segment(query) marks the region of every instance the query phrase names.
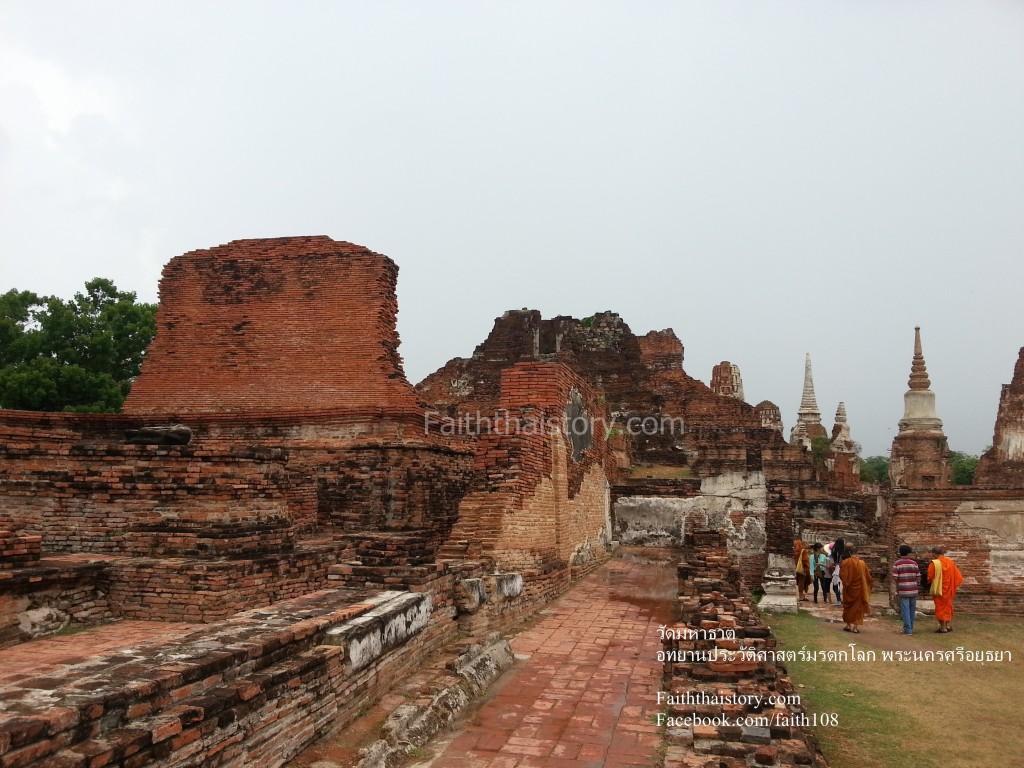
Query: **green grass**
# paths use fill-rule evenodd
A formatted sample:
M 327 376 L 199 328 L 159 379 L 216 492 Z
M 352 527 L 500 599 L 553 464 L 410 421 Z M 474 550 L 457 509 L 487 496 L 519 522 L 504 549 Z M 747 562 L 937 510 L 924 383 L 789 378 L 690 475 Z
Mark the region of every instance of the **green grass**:
M 869 662 L 827 663 L 794 660 L 786 665 L 808 713 L 837 713 L 839 724 L 836 728 L 818 726 L 815 731 L 832 768 L 857 765 L 866 768 L 926 768 L 1006 765 L 1006 734 L 1018 734 L 1024 723 L 1019 707 L 1020 691 L 1024 684 L 1024 620 L 958 616 L 954 634 L 933 635 L 934 620 L 919 618 L 918 633 L 911 637 L 899 635 L 900 620 L 887 617 L 868 623 L 860 635 L 843 633 L 840 624 L 829 624 L 806 613 L 795 615 L 771 615 L 768 621 L 784 650 L 847 650 L 853 641 L 859 650 L 875 650 L 878 660 Z M 1011 650 L 1013 662 L 987 663 L 902 662 L 881 660 L 883 650 L 945 650 L 960 647 L 972 650 Z

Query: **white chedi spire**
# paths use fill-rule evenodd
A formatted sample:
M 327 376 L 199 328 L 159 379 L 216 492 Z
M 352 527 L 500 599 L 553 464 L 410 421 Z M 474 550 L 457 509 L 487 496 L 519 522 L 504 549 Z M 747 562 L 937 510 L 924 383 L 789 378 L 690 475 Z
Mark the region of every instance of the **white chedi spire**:
M 834 453 L 856 453 L 857 449 L 852 439 L 845 406 L 844 402 L 840 402 L 836 410 L 835 419 L 830 446 Z
M 937 431 L 941 433 L 943 424 L 936 414 L 935 394 L 931 390 L 921 343 L 920 327 L 915 327 L 914 351 L 908 388 L 904 396 L 905 406 L 904 418 L 899 422 L 899 432 Z
M 804 421 L 812 421 L 816 423 L 820 423 L 820 411 L 819 411 L 814 390 L 811 357 L 807 352 L 805 362 L 805 370 L 803 388 L 800 406 L 798 410 L 798 417 L 805 417 Z
M 828 437 L 821 423 L 821 417 L 816 400 L 813 382 L 813 374 L 810 354 L 806 353 L 804 379 L 800 406 L 798 410 L 796 422 L 791 430 L 790 443 L 794 445 L 802 445 L 810 449 L 812 437 Z

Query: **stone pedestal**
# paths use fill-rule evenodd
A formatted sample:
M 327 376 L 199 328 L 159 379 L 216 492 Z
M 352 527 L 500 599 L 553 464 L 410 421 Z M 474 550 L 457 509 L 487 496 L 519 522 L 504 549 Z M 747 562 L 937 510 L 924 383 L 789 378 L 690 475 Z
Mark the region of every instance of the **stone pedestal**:
M 770 562 L 762 581 L 762 585 L 765 593 L 758 605 L 760 611 L 775 613 L 798 613 L 798 606 L 796 595 L 796 581 L 791 568 L 780 564 L 774 564 Z

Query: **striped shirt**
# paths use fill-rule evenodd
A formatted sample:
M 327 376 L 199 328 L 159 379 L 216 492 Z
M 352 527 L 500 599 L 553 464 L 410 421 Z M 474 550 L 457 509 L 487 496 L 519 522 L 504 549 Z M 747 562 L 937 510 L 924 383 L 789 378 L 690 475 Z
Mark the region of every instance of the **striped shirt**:
M 897 559 L 894 563 L 891 571 L 896 583 L 898 594 L 901 596 L 918 596 L 920 580 L 920 571 L 918 565 L 914 560 L 905 557 Z

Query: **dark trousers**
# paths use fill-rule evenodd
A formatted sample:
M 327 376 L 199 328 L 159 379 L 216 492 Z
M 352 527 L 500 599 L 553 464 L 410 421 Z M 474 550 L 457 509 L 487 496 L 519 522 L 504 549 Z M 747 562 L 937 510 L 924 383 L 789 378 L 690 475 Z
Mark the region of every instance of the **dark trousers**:
M 823 601 L 828 603 L 829 599 L 830 584 L 831 580 L 830 577 L 824 576 L 814 578 L 814 601 L 817 602 L 819 589 L 819 585 L 822 592 Z

